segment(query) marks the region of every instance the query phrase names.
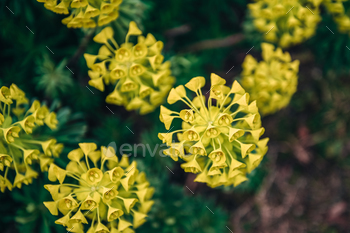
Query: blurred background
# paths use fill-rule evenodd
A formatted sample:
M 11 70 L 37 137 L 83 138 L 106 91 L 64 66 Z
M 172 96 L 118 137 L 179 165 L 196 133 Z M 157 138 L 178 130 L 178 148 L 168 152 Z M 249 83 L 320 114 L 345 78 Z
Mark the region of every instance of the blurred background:
M 263 118 L 262 123 L 266 130 L 265 136 L 270 138 L 268 152 L 259 167 L 249 175 L 249 180 L 234 188 L 228 187 L 212 189 L 201 183 L 194 183 L 194 175 L 183 171 L 178 163 L 169 158 L 145 156 L 140 155 L 133 159 L 138 160 L 139 170 L 145 171 L 150 182 L 155 188 L 155 204 L 146 223 L 135 231 L 140 233 L 153 232 L 175 233 L 190 232 L 233 232 L 237 233 L 254 232 L 323 232 L 327 233 L 350 232 L 350 76 L 350 48 L 349 34 L 340 34 L 330 15 L 321 8 L 322 19 L 314 36 L 303 44 L 287 49 L 293 59 L 300 59 L 298 87 L 289 106 L 274 114 Z M 96 54 L 100 45 L 92 41 L 95 30 L 69 29 L 60 22 L 65 17 L 47 10 L 38 1 L 2 0 L 0 4 L 0 86 L 16 83 L 30 99 L 40 99 L 57 112 L 60 125 L 56 131 L 48 132 L 66 145 L 63 154 L 78 147 L 77 142 L 92 141 L 105 146 L 112 142 L 119 146 L 125 143 L 136 144 L 140 143 L 149 144 L 151 148 L 161 143 L 157 136 L 158 132 L 165 132 L 164 125 L 158 120 L 159 110 L 144 116 L 126 111 L 124 107 L 106 104 L 104 100 L 108 93 L 99 91 L 89 86 L 88 68 L 82 55 L 86 52 Z M 250 1 L 242 0 L 202 1 L 198 0 L 132 0 L 130 9 L 126 9 L 114 26 L 117 33 L 117 42 L 122 43 L 130 20 L 137 21 L 144 34 L 151 33 L 165 44 L 163 54 L 172 64 L 172 73 L 177 79 L 175 86 L 185 83 L 195 76 L 204 76 L 209 81 L 210 72 L 225 78 L 229 85 L 239 78 L 242 63 L 248 50 L 251 55 L 260 59 L 262 37 L 255 31 L 248 13 L 247 5 Z M 41 202 L 50 200 L 50 195 L 42 186 L 48 182 L 45 173 L 30 186 L 0 194 L 0 218 L 1 232 L 7 233 L 24 232 L 55 233 L 66 232 L 64 227 L 54 224 L 55 219 Z M 208 81 L 205 90 L 209 90 Z

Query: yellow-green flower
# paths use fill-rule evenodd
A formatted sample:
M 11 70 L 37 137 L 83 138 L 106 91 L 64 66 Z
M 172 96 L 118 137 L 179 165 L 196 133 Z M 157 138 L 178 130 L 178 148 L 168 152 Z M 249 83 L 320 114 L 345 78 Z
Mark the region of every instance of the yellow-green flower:
M 323 0 L 323 3 L 326 8 L 333 16 L 334 21 L 337 23 L 339 31 L 342 33 L 350 33 L 350 19 L 348 11 L 345 9 L 344 4 L 343 2 L 347 2 L 347 0 Z
M 70 161 L 65 169 L 60 168 L 52 163 L 49 169 L 49 180 L 53 182 L 58 180 L 59 184 L 51 185 L 45 185 L 45 187 L 51 194 L 53 201 L 43 203 L 53 215 L 63 215 L 54 223 L 62 225 L 72 232 L 104 233 L 111 232 L 134 232 L 131 228 L 136 228 L 144 223 L 148 213 L 153 204 L 152 197 L 154 190 L 147 181 L 144 173 L 138 171 L 136 161 L 129 164 L 128 157 L 123 157 L 119 162 L 113 148 L 102 147 L 98 151 L 95 143 L 79 143 L 80 148 L 71 151 L 68 155 Z M 90 225 L 84 227 L 83 223 Z
M 246 180 L 246 174 L 249 173 L 259 165 L 267 151 L 267 146 L 268 138 L 260 139 L 261 135 L 265 132 L 261 124 L 260 116 L 255 101 L 249 103 L 249 96 L 236 80 L 233 84 L 231 88 L 225 85 L 226 81 L 215 74 L 211 74 L 211 87 L 208 102 L 200 89 L 205 85 L 205 77 L 196 77 L 192 79 L 184 86 L 181 85 L 171 90 L 167 100 L 169 104 L 173 104 L 178 101 L 185 103 L 189 107 L 178 112 L 172 111 L 161 105 L 160 119 L 164 124 L 167 132 L 158 134 L 159 139 L 168 145 L 168 149 L 164 150 L 164 154 L 168 155 L 176 161 L 180 158 L 185 162 L 180 165 L 186 172 L 199 173 L 194 181 L 207 183 L 210 187 L 237 185 Z M 177 118 L 182 121 L 182 129 L 173 129 L 172 121 Z M 191 100 L 187 95 L 185 88 L 186 87 L 197 95 Z M 178 142 L 173 142 L 173 135 L 177 136 Z
M 155 39 L 151 33 L 145 37 L 141 36 L 142 32 L 138 28 L 135 22 L 132 21 L 129 26 L 129 30 L 124 44 L 118 45 L 113 38 L 113 32 L 112 28 L 108 27 L 102 30 L 99 34 L 94 37 L 94 41 L 98 43 L 104 44 L 100 49 L 98 55 L 84 54 L 87 64 L 90 69 L 88 73 L 91 79 L 88 84 L 103 92 L 106 85 L 112 84 L 115 89 L 106 97 L 106 102 L 111 104 L 122 105 L 129 111 L 134 110 L 139 110 L 140 114 L 146 114 L 152 111 L 162 103 L 172 86 L 175 80 L 171 75 L 170 66 L 170 62 L 163 62 L 164 57 L 161 54 L 163 43 Z M 138 36 L 136 45 L 128 41 L 130 36 Z
M 35 170 L 35 166 L 40 166 L 41 171 L 47 170 L 49 165 L 53 162 L 53 156 L 58 157 L 63 148 L 63 144 L 57 144 L 55 139 L 49 139 L 35 140 L 31 135 L 35 129 L 46 124 L 50 129 L 55 129 L 58 123 L 55 112 L 50 113 L 47 107 L 41 104 L 37 100 L 33 102 L 30 108 L 26 111 L 22 104 L 28 104 L 28 100 L 25 96 L 25 93 L 13 83 L 9 88 L 5 86 L 1 87 L 0 92 L 0 170 L 4 172 L 0 177 L 0 189 L 3 193 L 7 188 L 11 190 L 16 187 L 21 188 L 22 184 L 28 185 L 35 178 L 39 175 Z
M 70 28 L 93 28 L 97 26 L 102 26 L 107 24 L 113 21 L 119 17 L 119 7 L 123 0 L 38 0 L 36 1 L 44 3 L 44 7 L 58 14 L 70 14 L 70 16 L 62 20 L 62 23 L 67 25 Z
M 301 43 L 314 35 L 317 25 L 321 18 L 319 14 L 319 6 L 322 0 L 256 0 L 256 2 L 248 5 L 251 14 L 253 18 L 256 29 L 262 33 L 266 41 L 275 43 L 284 48 L 292 45 Z
M 244 89 L 251 95 L 251 99 L 257 101 L 257 105 L 259 110 L 262 115 L 266 115 L 271 114 L 285 107 L 289 104 L 292 95 L 296 92 L 298 79 L 299 61 L 297 60 L 292 61 L 289 53 L 287 52 L 283 53 L 281 48 L 275 49 L 273 45 L 265 43 L 262 43 L 262 55 L 263 61 L 257 62 L 251 55 L 247 55 L 242 65 L 243 69 L 241 82 Z

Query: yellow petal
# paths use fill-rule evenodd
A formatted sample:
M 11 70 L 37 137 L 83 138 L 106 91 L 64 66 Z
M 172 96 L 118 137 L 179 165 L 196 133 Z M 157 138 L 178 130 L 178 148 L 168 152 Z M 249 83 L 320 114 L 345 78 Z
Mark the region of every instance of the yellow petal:
M 144 219 L 148 216 L 146 214 L 135 211 L 133 211 L 133 226 L 135 229 L 142 225 L 146 220 Z
M 86 224 L 88 223 L 85 217 L 84 218 L 84 214 L 79 210 L 75 213 L 74 217 L 73 215 L 69 221 L 70 222 L 77 222 Z
M 48 209 L 52 215 L 58 215 L 57 202 L 51 201 L 53 202 L 43 202 L 43 203 Z
M 129 161 L 128 156 L 123 155 L 121 160 L 119 164 L 121 167 L 125 168 L 129 166 Z
M 79 148 L 74 150 L 73 150 L 69 152 L 67 157 L 71 160 L 76 162 L 80 162 L 81 158 L 84 156 L 83 151 Z
M 128 39 L 130 35 L 141 35 L 142 33 L 142 32 L 137 26 L 137 24 L 133 21 L 132 20 L 129 24 L 129 28 L 128 32 L 126 36 L 126 42 L 128 42 Z
M 59 219 L 55 221 L 55 223 L 60 225 L 67 226 L 68 226 L 69 222 L 69 214 L 66 215 Z
M 93 87 L 94 87 L 99 90 L 103 92 L 104 90 L 104 88 L 103 77 L 95 79 L 93 79 L 89 80 L 88 84 Z
M 233 84 L 232 85 L 231 89 L 231 93 L 236 93 L 242 95 L 246 94 L 245 93 L 245 91 L 239 83 L 235 80 Z
M 98 183 L 102 180 L 103 176 L 103 172 L 100 169 L 96 168 L 92 168 L 86 172 L 86 180 L 88 183 L 93 185 Z
M 115 220 L 124 214 L 125 213 L 121 210 L 120 209 L 109 206 L 108 207 L 107 220 L 110 222 Z
M 186 96 L 186 92 L 183 86 L 181 85 L 176 88 L 172 88 L 167 99 L 168 103 L 171 104 L 172 104 L 178 101 L 179 100 L 181 100 L 183 96 Z
M 122 232 L 123 231 L 127 228 L 133 225 L 129 222 L 121 218 L 119 218 L 118 229 L 118 231 Z
M 256 146 L 255 144 L 248 144 L 240 143 L 241 147 L 241 152 L 242 158 L 245 158 L 247 154 L 254 150 Z M 237 140 L 236 140 L 237 142 L 239 141 Z
M 96 150 L 97 149 L 97 145 L 94 143 L 79 143 L 79 146 L 82 150 L 84 154 L 84 155 L 88 155 L 91 152 Z
M 185 84 L 186 87 L 192 91 L 195 92 L 199 89 L 201 89 L 205 84 L 205 78 L 201 76 L 197 76 L 199 77 L 195 77 L 190 80 L 187 84 Z
M 95 55 L 93 55 L 85 53 L 84 56 L 85 59 L 87 64 L 87 67 L 91 68 L 92 66 L 95 62 L 97 58 L 97 56 Z
M 106 226 L 99 222 L 97 225 L 96 229 L 95 230 L 96 233 L 103 232 L 109 232 L 109 230 Z
M 154 36 L 150 33 L 148 33 L 146 37 L 144 42 L 147 46 L 151 46 L 155 43 L 157 42 L 157 41 Z
M 111 27 L 107 27 L 105 28 L 98 34 L 93 38 L 94 41 L 98 43 L 104 43 L 104 44 L 108 43 L 108 39 L 112 39 L 113 37 L 114 32 L 112 28 Z
M 243 136 L 244 135 L 244 131 L 242 129 L 236 128 L 231 128 L 230 126 L 229 131 L 229 141 L 231 142 Z
M 226 82 L 226 80 L 217 75 L 213 73 L 212 72 L 210 77 L 211 79 L 211 86 L 220 85 L 224 85 Z
M 183 168 L 185 172 L 197 173 L 202 172 L 202 169 L 198 163 L 196 159 L 194 159 L 190 161 L 185 163 L 181 164 L 181 168 Z
M 124 205 L 124 209 L 125 208 L 127 213 L 130 213 L 130 211 L 136 203 L 138 200 L 135 198 L 124 198 L 118 197 L 123 200 Z

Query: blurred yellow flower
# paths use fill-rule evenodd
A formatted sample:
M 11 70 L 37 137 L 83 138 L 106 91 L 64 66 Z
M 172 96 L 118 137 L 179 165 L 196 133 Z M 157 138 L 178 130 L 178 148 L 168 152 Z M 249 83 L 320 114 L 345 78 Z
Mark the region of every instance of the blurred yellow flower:
M 52 163 L 49 169 L 49 180 L 53 182 L 58 180 L 59 184 L 52 185 L 50 184 L 44 186 L 51 194 L 53 201 L 43 203 L 53 215 L 59 215 L 59 211 L 63 216 L 54 223 L 65 226 L 67 231 L 74 232 L 102 233 L 111 232 L 134 232 L 131 228 L 137 228 L 145 222 L 148 213 L 153 204 L 151 198 L 155 189 L 150 187 L 144 173 L 138 171 L 136 162 L 129 163 L 128 158 L 124 156 L 120 162 L 112 147 L 102 147 L 98 151 L 95 143 L 80 143 L 79 148 L 72 151 L 67 155 L 70 161 L 64 170 Z M 86 229 L 83 224 L 90 224 Z
M 259 113 L 255 101 L 249 103 L 249 96 L 236 80 L 230 88 L 225 85 L 226 81 L 215 74 L 211 74 L 211 85 L 210 94 L 206 105 L 206 99 L 201 90 L 205 83 L 205 77 L 196 77 L 192 79 L 184 86 L 181 85 L 171 90 L 167 100 L 169 104 L 173 104 L 178 101 L 184 102 L 189 108 L 176 112 L 161 106 L 160 119 L 164 124 L 167 132 L 158 134 L 159 139 L 168 145 L 168 149 L 164 150 L 164 154 L 168 155 L 176 161 L 180 158 L 186 162 L 180 165 L 186 172 L 199 173 L 194 181 L 207 183 L 210 187 L 215 187 L 223 185 L 227 186 L 232 185 L 236 186 L 247 179 L 246 174 L 249 173 L 259 165 L 267 151 L 267 146 L 268 138 L 260 139 L 265 129 L 262 127 Z M 176 129 L 171 131 L 174 126 L 171 127 L 172 122 L 176 117 L 182 121 L 182 129 Z M 197 95 L 191 100 L 187 96 L 185 88 L 186 87 Z M 173 137 L 175 133 L 179 142 L 173 142 Z
M 171 75 L 170 66 L 170 62 L 163 62 L 164 57 L 161 54 L 163 43 L 155 39 L 152 34 L 148 34 L 146 38 L 141 36 L 142 32 L 138 28 L 135 22 L 132 21 L 129 26 L 129 30 L 126 36 L 126 42 L 120 46 L 113 39 L 113 32 L 112 28 L 108 27 L 102 30 L 99 34 L 94 37 L 95 42 L 104 44 L 100 49 L 98 55 L 84 54 L 87 64 L 90 69 L 88 73 L 91 79 L 88 84 L 103 92 L 106 85 L 113 84 L 115 89 L 106 97 L 106 102 L 111 104 L 122 105 L 129 111 L 134 110 L 139 110 L 140 114 L 146 114 L 152 111 L 162 103 L 172 86 L 175 80 Z M 138 36 L 137 44 L 135 45 L 129 41 L 129 36 Z
M 275 49 L 273 45 L 266 43 L 261 43 L 262 51 L 262 55 L 263 61 L 257 62 L 251 55 L 247 55 L 242 65 L 243 69 L 241 76 L 242 76 L 241 82 L 244 89 L 251 95 L 251 99 L 257 101 L 257 105 L 259 110 L 262 115 L 266 115 L 271 114 L 285 107 L 289 104 L 292 95 L 296 92 L 298 79 L 299 61 L 297 60 L 292 61 L 289 53 L 287 52 L 283 53 L 281 48 Z
M 283 48 L 288 47 L 292 45 L 301 43 L 314 35 L 317 25 L 321 18 L 319 14 L 319 6 L 322 0 L 303 0 L 305 1 L 297 0 L 255 0 L 255 3 L 248 4 L 248 7 L 253 18 L 256 29 L 262 33 L 266 41 L 276 43 Z
M 338 30 L 342 33 L 350 33 L 350 19 L 349 15 L 348 10 L 346 10 L 344 6 L 344 2 L 347 2 L 347 0 L 323 0 L 323 3 L 326 8 L 333 16 L 334 21 L 335 21 L 338 26 Z
M 119 17 L 119 7 L 123 0 L 38 0 L 36 1 L 44 3 L 44 7 L 58 14 L 70 14 L 70 16 L 62 20 L 62 23 L 67 25 L 70 28 L 93 28 L 97 26 L 102 26 L 107 24 L 113 21 Z
M 13 83 L 9 88 L 5 86 L 1 87 L 0 92 L 0 170 L 4 172 L 0 177 L 0 189 L 3 193 L 7 188 L 11 190 L 16 187 L 21 188 L 22 184 L 28 184 L 39 175 L 35 170 L 36 163 L 38 163 L 42 171 L 46 171 L 53 160 L 52 156 L 58 157 L 63 148 L 63 144 L 57 144 L 55 139 L 38 140 L 34 140 L 31 134 L 37 128 L 46 124 L 50 129 L 55 129 L 58 123 L 55 112 L 50 113 L 47 107 L 41 105 L 39 101 L 35 100 L 29 109 L 26 111 L 22 104 L 28 104 L 29 100 L 25 97 L 25 93 Z M 12 175 L 12 171 L 16 172 Z

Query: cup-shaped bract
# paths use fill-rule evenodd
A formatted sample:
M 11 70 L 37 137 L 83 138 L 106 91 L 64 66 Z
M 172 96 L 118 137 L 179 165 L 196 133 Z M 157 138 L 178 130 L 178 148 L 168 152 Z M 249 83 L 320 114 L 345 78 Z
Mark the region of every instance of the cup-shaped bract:
M 180 101 L 186 104 L 187 108 L 178 112 L 170 110 L 161 105 L 160 119 L 165 125 L 167 132 L 158 135 L 161 140 L 170 147 L 163 152 L 176 161 L 180 159 L 185 162 L 180 165 L 185 171 L 199 174 L 194 181 L 207 183 L 210 187 L 215 187 L 223 185 L 228 186 L 232 185 L 236 186 L 247 179 L 246 174 L 249 173 L 259 165 L 267 151 L 267 146 L 268 138 L 260 139 L 265 130 L 261 125 L 260 116 L 255 101 L 249 102 L 249 95 L 236 80 L 232 85 L 231 88 L 225 85 L 226 81 L 215 74 L 211 74 L 211 89 L 204 95 L 201 90 L 205 83 L 205 77 L 196 77 L 190 80 L 185 86 L 179 86 L 171 90 L 168 97 L 168 103 L 171 104 Z M 173 121 L 178 119 L 182 121 L 182 129 L 175 129 L 171 126 Z M 186 87 L 197 95 L 191 100 L 187 95 L 185 88 Z M 177 136 L 178 142 L 173 141 L 174 134 Z M 209 94 L 208 101 L 204 96 Z
M 51 194 L 53 201 L 43 203 L 49 210 L 51 214 L 61 216 L 55 223 L 65 226 L 67 231 L 76 232 L 92 232 L 97 233 L 104 232 L 131 232 L 145 222 L 148 213 L 153 204 L 152 197 L 154 190 L 150 185 L 146 178 L 145 173 L 138 171 L 136 162 L 129 163 L 128 157 L 124 157 L 119 161 L 112 147 L 102 147 L 99 151 L 95 143 L 80 143 L 79 148 L 72 151 L 67 155 L 70 161 L 64 170 L 52 163 L 49 169 L 49 180 L 53 182 L 58 181 L 59 184 L 49 184 L 44 186 Z
M 56 129 L 58 122 L 55 112 L 50 112 L 48 108 L 37 100 L 32 103 L 30 107 L 28 106 L 29 100 L 25 97 L 25 93 L 14 84 L 9 87 L 4 86 L 0 88 L 0 170 L 4 173 L 0 175 L 0 189 L 3 193 L 7 189 L 11 190 L 16 187 L 21 188 L 22 184 L 30 184 L 39 174 L 36 170 L 46 171 L 53 161 L 53 157 L 58 157 L 63 148 L 63 144 L 57 144 L 56 139 L 48 137 L 44 135 L 39 135 L 40 139 L 32 134 L 34 130 L 46 126 L 53 130 Z
M 273 45 L 265 43 L 262 43 L 262 56 L 263 60 L 259 62 L 250 55 L 247 55 L 242 65 L 243 69 L 241 76 L 242 76 L 241 82 L 244 89 L 249 93 L 252 100 L 256 100 L 258 108 L 261 114 L 264 115 L 272 114 L 288 105 L 291 99 L 292 95 L 296 92 L 298 80 L 299 60 L 292 61 L 289 53 L 287 52 L 283 53 L 281 48 L 275 49 Z
M 314 35 L 318 24 L 321 19 L 319 9 L 320 1 L 316 0 L 256 0 L 255 3 L 248 4 L 248 7 L 253 18 L 253 22 L 256 29 L 263 34 L 264 39 L 268 42 L 276 43 L 283 48 L 289 47 L 293 45 L 301 43 Z
M 87 65 L 90 69 L 88 73 L 91 79 L 88 84 L 101 91 L 105 91 L 105 85 L 113 85 L 114 89 L 106 98 L 106 103 L 124 106 L 129 111 L 134 110 L 138 110 L 140 114 L 146 114 L 151 112 L 163 102 L 173 85 L 175 78 L 171 76 L 170 65 L 169 61 L 163 62 L 164 57 L 161 54 L 163 43 L 155 39 L 151 33 L 145 37 L 141 35 L 142 33 L 133 20 L 129 26 L 129 30 L 126 36 L 125 42 L 119 46 L 113 38 L 114 33 L 112 27 L 107 27 L 94 37 L 95 42 L 104 44 L 100 49 L 97 55 L 84 54 Z M 137 36 L 137 45 L 129 42 L 130 36 Z

